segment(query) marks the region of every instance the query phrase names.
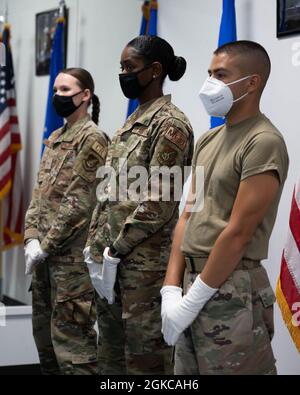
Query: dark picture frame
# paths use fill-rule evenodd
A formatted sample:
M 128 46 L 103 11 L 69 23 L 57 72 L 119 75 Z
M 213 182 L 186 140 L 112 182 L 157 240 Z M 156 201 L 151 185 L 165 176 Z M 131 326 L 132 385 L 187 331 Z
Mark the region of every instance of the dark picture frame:
M 278 38 L 291 35 L 298 34 L 300 33 L 300 0 L 277 0 L 277 36 Z
M 59 16 L 59 8 L 46 11 L 36 14 L 36 48 L 35 52 L 36 64 L 36 76 L 42 76 L 49 75 L 50 71 L 50 66 L 51 52 L 52 42 L 54 37 L 56 25 L 56 21 Z M 64 53 L 65 57 L 64 62 L 64 68 L 66 65 L 67 59 L 67 43 L 68 21 L 68 9 L 64 7 L 65 27 L 64 31 L 65 33 L 64 37 L 65 41 L 65 49 Z

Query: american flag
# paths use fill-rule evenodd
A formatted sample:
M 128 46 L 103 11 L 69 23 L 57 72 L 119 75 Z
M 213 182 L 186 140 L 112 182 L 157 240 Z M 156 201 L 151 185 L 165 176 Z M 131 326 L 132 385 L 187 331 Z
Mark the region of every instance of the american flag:
M 8 24 L 5 24 L 2 35 L 1 40 L 5 46 L 6 56 L 6 66 L 0 68 L 0 198 L 1 202 L 3 231 L 1 249 L 7 249 L 22 242 L 23 214 L 23 198 L 20 159 L 21 141 L 16 106 L 16 99 L 14 73 L 12 55 L 10 45 L 10 28 Z
M 291 209 L 290 213 L 289 228 L 287 239 L 283 252 L 281 262 L 281 270 L 277 285 L 276 294 L 278 303 L 284 320 L 294 342 L 299 352 L 300 352 L 300 178 L 295 187 L 293 195 Z

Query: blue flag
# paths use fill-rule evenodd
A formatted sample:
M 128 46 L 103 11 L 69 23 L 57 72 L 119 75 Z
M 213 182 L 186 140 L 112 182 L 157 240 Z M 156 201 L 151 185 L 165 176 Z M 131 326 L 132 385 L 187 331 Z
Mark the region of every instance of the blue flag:
M 158 8 L 156 0 L 154 1 L 152 0 L 149 5 L 149 1 L 145 1 L 145 2 L 142 8 L 143 12 L 142 22 L 141 24 L 140 35 L 145 35 L 147 34 L 155 36 L 157 35 L 157 8 Z M 135 111 L 139 104 L 138 100 L 136 99 L 130 99 L 128 105 L 127 117 L 128 117 Z M 150 7 L 150 16 L 148 16 L 149 11 L 149 7 Z
M 157 1 L 153 1 L 151 2 L 150 11 L 150 17 L 148 29 L 148 34 L 151 36 L 157 36 L 157 22 L 158 10 L 158 6 Z
M 235 0 L 223 0 L 223 11 L 220 28 L 218 47 L 220 47 L 225 44 L 237 40 L 236 25 L 235 2 Z M 215 117 L 211 117 L 211 127 L 213 128 L 221 125 L 225 122 L 223 118 Z
M 48 96 L 46 115 L 45 125 L 44 130 L 43 140 L 48 138 L 52 132 L 59 128 L 63 126 L 64 120 L 62 117 L 58 116 L 54 109 L 52 102 L 53 92 L 53 88 L 55 80 L 60 71 L 64 69 L 64 60 L 65 56 L 64 51 L 65 51 L 64 46 L 65 39 L 64 34 L 64 28 L 65 24 L 64 19 L 60 17 L 57 22 L 56 29 L 52 45 L 50 67 L 50 76 Z M 44 150 L 44 144 L 42 144 L 42 154 Z

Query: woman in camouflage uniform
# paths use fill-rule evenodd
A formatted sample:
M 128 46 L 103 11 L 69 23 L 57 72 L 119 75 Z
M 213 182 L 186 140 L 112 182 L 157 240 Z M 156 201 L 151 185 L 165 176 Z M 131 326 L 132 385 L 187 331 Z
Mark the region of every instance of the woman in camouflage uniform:
M 42 373 L 47 374 L 97 374 L 97 366 L 96 333 L 94 329 L 96 318 L 94 292 L 82 254 L 86 240 L 93 207 L 96 201 L 95 182 L 97 168 L 105 162 L 108 143 L 106 136 L 97 127 L 100 108 L 98 97 L 94 93 L 94 83 L 90 73 L 83 69 L 73 68 L 62 71 L 57 77 L 54 86 L 53 104 L 57 113 L 66 119 L 67 123 L 61 128 L 53 132 L 48 140 L 44 142 L 46 147 L 41 162 L 37 182 L 34 189 L 32 199 L 26 215 L 25 232 L 25 244 L 26 274 L 33 274 L 32 284 L 33 332 L 40 359 Z M 92 118 L 88 113 L 88 106 L 93 103 Z
M 161 333 L 160 302 L 160 290 L 164 278 L 170 250 L 172 232 L 178 217 L 178 202 L 173 196 L 176 189 L 181 197 L 182 189 L 171 175 L 168 182 L 163 181 L 163 185 L 170 193 L 170 198 L 164 200 L 159 181 L 155 182 L 151 197 L 143 196 L 138 202 L 129 197 L 122 199 L 120 195 L 126 195 L 133 186 L 137 176 L 132 173 L 138 166 L 147 171 L 144 185 L 149 192 L 157 168 L 163 167 L 169 171 L 175 165 L 180 171 L 180 185 L 183 180 L 183 167 L 190 164 L 193 150 L 193 135 L 192 128 L 187 118 L 171 101 L 171 95 L 164 96 L 162 87 L 167 74 L 172 81 L 178 81 L 185 73 L 186 63 L 182 57 L 175 56 L 173 49 L 166 41 L 158 37 L 140 36 L 131 41 L 122 52 L 120 82 L 124 95 L 130 99 L 138 98 L 139 106 L 114 137 L 108 153 L 106 164 L 115 172 L 115 176 L 103 193 L 99 190 L 97 197 L 99 202 L 94 212 L 85 255 L 93 283 L 100 297 L 97 302 L 100 346 L 99 351 L 101 374 L 164 374 L 172 372 L 171 359 L 171 349 L 165 345 Z M 116 184 L 117 196 L 114 202 L 110 194 L 113 190 L 113 180 Z M 99 263 L 103 263 L 103 267 L 100 272 Z M 127 179 L 124 184 L 124 174 Z

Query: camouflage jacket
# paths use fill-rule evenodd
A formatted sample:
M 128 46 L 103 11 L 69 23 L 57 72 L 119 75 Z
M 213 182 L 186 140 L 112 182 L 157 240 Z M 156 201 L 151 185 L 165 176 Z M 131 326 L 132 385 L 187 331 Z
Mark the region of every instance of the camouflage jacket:
M 67 125 L 51 134 L 50 138 L 44 142 L 46 146 L 41 162 L 36 184 L 33 193 L 32 199 L 25 218 L 25 241 L 31 238 L 36 238 L 40 240 L 42 249 L 58 261 L 71 261 L 78 262 L 83 260 L 82 252 L 85 246 L 90 220 L 96 201 L 96 174 L 97 168 L 105 163 L 107 152 L 108 142 L 106 137 L 91 120 L 89 115 L 68 128 Z
M 165 270 L 170 252 L 172 232 L 178 219 L 178 210 L 179 202 L 171 198 L 176 186 L 174 178 L 170 177 L 170 199 L 163 201 L 151 198 L 146 199 L 121 201 L 121 199 L 111 200 L 112 183 L 110 182 L 105 194 L 97 189 L 98 203 L 93 214 L 87 245 L 90 245 L 93 257 L 96 261 L 101 262 L 103 249 L 112 244 L 119 253 L 125 256 L 122 260 L 126 267 L 141 270 Z M 129 175 L 125 187 L 119 175 L 126 165 L 127 174 L 137 166 L 142 166 L 147 170 L 146 187 L 149 192 L 153 176 L 154 168 L 165 166 L 169 169 L 175 166 L 183 170 L 184 166 L 190 166 L 193 152 L 194 141 L 192 128 L 187 118 L 176 106 L 172 104 L 170 95 L 152 101 L 141 106 L 130 116 L 122 129 L 118 130 L 112 141 L 107 157 L 106 166 L 111 166 L 116 175 L 116 187 L 119 192 L 123 187 L 123 192 L 132 187 L 136 177 Z M 161 182 L 156 182 L 154 195 L 161 197 Z M 180 196 L 183 191 L 180 186 Z

